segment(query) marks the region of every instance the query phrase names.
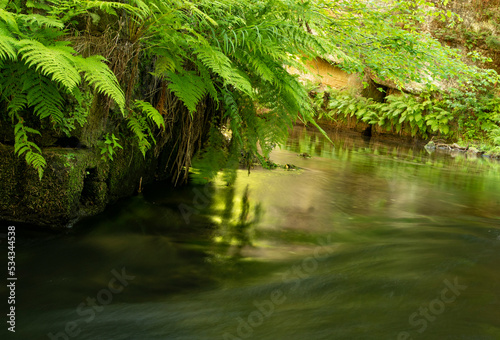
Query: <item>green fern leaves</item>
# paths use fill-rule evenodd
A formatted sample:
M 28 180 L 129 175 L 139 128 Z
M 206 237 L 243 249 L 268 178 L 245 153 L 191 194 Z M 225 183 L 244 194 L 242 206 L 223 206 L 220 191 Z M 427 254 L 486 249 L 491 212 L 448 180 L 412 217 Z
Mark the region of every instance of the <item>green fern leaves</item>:
M 149 142 L 148 138 L 151 134 L 149 127 L 145 118 L 135 115 L 137 114 L 133 114 L 128 117 L 128 124 L 127 122 L 128 127 L 134 134 L 137 139 L 140 152 L 144 155 L 144 158 L 147 151 L 151 146 L 150 142 Z
M 123 92 L 115 76 L 105 63 L 104 57 L 96 56 L 85 58 L 78 56 L 68 42 L 54 39 L 62 37 L 64 24 L 56 16 L 29 15 L 9 12 L 0 8 L 0 101 L 7 104 L 8 114 L 12 119 L 23 110 L 30 110 L 41 120 L 50 120 L 55 128 L 59 127 L 67 132 L 67 116 L 69 112 L 64 111 L 65 101 L 64 96 L 72 96 L 80 103 L 80 90 L 83 80 L 97 92 L 108 96 L 114 100 L 123 114 L 125 109 L 125 100 Z M 19 156 L 24 154 L 27 163 L 36 169 L 42 177 L 45 161 L 38 146 L 28 140 L 28 133 L 40 133 L 25 126 L 21 118 L 15 127 L 15 151 Z M 90 7 L 109 7 L 98 1 L 93 1 Z M 119 5 L 108 5 L 119 8 L 124 7 Z
M 74 64 L 72 54 L 73 50 L 64 44 L 58 43 L 52 46 L 47 46 L 35 40 L 28 39 L 24 39 L 16 43 L 19 47 L 18 53 L 23 61 L 31 68 L 37 71 L 41 74 L 49 77 L 55 82 L 59 83 L 70 91 L 74 88 L 77 87 L 81 80 L 80 74 Z
M 142 111 L 143 115 L 144 113 L 148 119 L 155 124 L 159 128 L 163 128 L 165 127 L 165 123 L 163 117 L 150 103 L 140 100 L 135 100 L 135 106 Z
M 62 124 L 64 115 L 62 111 L 63 99 L 57 88 L 53 86 L 53 85 L 47 77 L 44 77 L 37 73 L 27 72 L 24 81 L 23 90 L 26 94 L 27 106 L 33 108 L 36 115 L 41 119 L 50 118 L 57 123 Z
M 131 0 L 118 2 L 93 0 L 45 0 L 41 1 L 0 2 L 0 100 L 13 122 L 18 115 L 31 114 L 48 125 L 65 132 L 71 129 L 69 121 L 76 121 L 67 110 L 68 102 L 80 102 L 81 94 L 97 93 L 111 98 L 122 115 L 113 122 L 125 122 L 137 141 L 143 156 L 155 142 L 153 131 L 166 128 L 164 118 L 149 101 L 157 95 L 153 87 L 147 99 L 133 101 L 139 73 L 154 63 L 154 84 L 162 84 L 162 99 L 166 89 L 184 104 L 192 122 L 196 114 L 205 114 L 204 122 L 211 122 L 209 147 L 216 155 L 203 155 L 206 164 L 222 164 L 229 158 L 239 154 L 235 148 L 262 159 L 267 155 L 272 144 L 286 140 L 289 128 L 297 119 L 314 124 L 314 112 L 307 92 L 297 78 L 289 73 L 290 68 L 303 69 L 304 60 L 325 57 L 338 60 L 341 67 L 350 72 L 362 72 L 367 66 L 383 79 L 392 78 L 399 84 L 408 79 L 418 81 L 428 76 L 430 85 L 437 79 L 472 75 L 477 70 L 457 61 L 458 54 L 440 46 L 435 40 L 416 34 L 412 21 L 421 18 L 428 12 L 415 5 L 416 1 L 393 0 L 387 8 L 374 7 L 365 1 L 287 0 L 251 1 L 221 0 Z M 354 116 L 371 124 L 419 131 L 447 133 L 448 113 L 436 109 L 430 115 L 428 108 L 414 111 L 413 106 L 425 103 L 402 103 L 395 99 L 393 105 L 381 107 L 376 103 L 348 98 L 332 104 L 332 108 L 347 116 Z M 75 22 L 84 18 L 95 23 L 105 17 L 116 21 L 105 29 L 117 38 L 107 46 L 114 51 L 107 51 L 120 66 L 127 81 L 127 101 L 117 79 L 102 56 L 83 57 L 77 54 L 67 41 L 69 32 L 80 34 L 79 27 Z M 43 171 L 42 154 L 28 139 L 28 134 L 36 132 L 17 122 L 15 150 L 39 171 Z M 220 144 L 226 144 L 221 135 L 224 130 L 232 150 L 216 150 Z M 499 78 L 492 71 L 483 84 L 486 88 Z M 114 137 L 108 137 L 107 149 L 118 142 Z M 196 134 L 197 143 L 207 138 L 205 132 Z M 209 102 L 215 110 L 205 110 Z M 78 106 L 74 112 L 82 112 L 82 104 Z M 190 163 L 190 153 L 182 162 Z M 191 151 L 193 143 L 185 149 Z
M 41 153 L 41 149 L 34 143 L 28 140 L 27 134 L 30 133 L 40 134 L 40 132 L 36 130 L 24 126 L 23 119 L 19 116 L 17 116 L 18 122 L 15 126 L 14 130 L 15 140 L 15 153 L 19 156 L 25 155 L 25 159 L 28 164 L 37 170 L 40 180 L 41 180 L 46 163 L 44 158 Z
M 85 58 L 78 56 L 74 58 L 76 62 L 76 69 L 84 74 L 84 79 L 91 85 L 95 87 L 96 91 L 106 95 L 114 100 L 122 113 L 124 113 L 125 105 L 125 99 L 124 94 L 114 74 L 104 62 L 105 58 L 95 55 L 90 57 Z
M 207 92 L 207 88 L 202 78 L 192 71 L 185 71 L 180 74 L 173 72 L 167 72 L 166 77 L 170 82 L 168 87 L 184 104 L 188 109 L 191 114 L 195 112 L 198 104 Z
M 151 143 L 156 143 L 152 133 L 152 129 L 155 124 L 157 128 L 164 128 L 165 125 L 163 117 L 150 103 L 140 100 L 134 100 L 134 110 L 131 110 L 127 119 L 127 126 L 133 133 L 137 139 L 140 152 L 145 156 L 148 149 L 151 147 Z
M 9 34 L 4 25 L 0 24 L 0 60 L 7 60 L 5 59 L 14 60 L 16 57 L 17 53 L 16 49 L 16 45 L 17 41 Z
M 398 133 L 404 131 L 414 136 L 418 135 L 425 138 L 434 133 L 439 133 L 444 136 L 450 133 L 450 123 L 454 118 L 452 113 L 442 108 L 442 102 L 439 100 L 435 100 L 420 98 L 405 94 L 397 95 L 390 95 L 386 97 L 386 103 L 379 103 L 367 98 L 352 96 L 346 93 L 333 91 L 330 94 L 330 101 L 327 106 L 330 111 L 330 118 L 339 117 L 343 118 L 354 117 L 371 125 L 377 125 L 391 131 Z

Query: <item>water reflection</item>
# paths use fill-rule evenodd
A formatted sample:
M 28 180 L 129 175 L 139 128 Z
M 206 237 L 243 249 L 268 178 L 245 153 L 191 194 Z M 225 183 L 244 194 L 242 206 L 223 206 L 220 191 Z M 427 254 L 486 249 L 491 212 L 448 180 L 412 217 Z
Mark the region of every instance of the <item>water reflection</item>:
M 262 212 L 261 204 L 259 202 L 253 203 L 250 198 L 249 184 L 247 184 L 242 194 L 239 207 L 235 207 L 235 203 L 237 203 L 236 188 L 233 186 L 222 189 L 221 197 L 223 197 L 223 208 L 220 214 L 220 223 L 217 229 L 214 233 L 214 239 L 218 246 L 218 256 L 238 257 L 242 257 L 242 249 L 245 247 L 252 247 L 255 234 L 254 225 L 259 223 Z M 216 222 L 218 220 L 217 213 L 217 205 L 210 211 Z
M 83 221 L 66 235 L 33 238 L 29 233 L 20 233 L 18 252 L 19 280 L 19 337 L 27 339 L 46 339 L 47 332 L 62 330 L 68 322 L 77 320 L 82 332 L 74 339 L 224 339 L 225 333 L 241 339 L 397 339 L 401 332 L 407 332 L 414 339 L 500 339 L 500 294 L 498 290 L 500 258 L 500 171 L 498 163 L 459 156 L 431 154 L 416 146 L 390 143 L 331 133 L 332 144 L 319 134 L 297 127 L 287 144 L 270 155 L 279 164 L 294 164 L 302 169 L 295 171 L 254 169 L 248 177 L 246 170 L 241 171 L 234 185 L 228 187 L 223 179 L 214 185 L 177 188 L 155 186 L 146 189 L 143 195 L 123 201 L 99 216 Z M 137 278 L 97 315 L 94 322 L 86 323 L 75 309 L 88 296 L 93 296 L 109 283 L 111 269 L 124 267 Z M 455 280 L 468 287 L 440 313 L 434 313 L 421 333 L 419 308 L 428 308 L 442 290 L 445 280 Z M 273 311 L 259 309 L 279 289 L 286 300 L 273 306 Z M 313 157 L 298 157 L 305 152 Z M 417 312 L 412 325 L 409 320 Z M 238 326 L 245 335 L 238 334 Z

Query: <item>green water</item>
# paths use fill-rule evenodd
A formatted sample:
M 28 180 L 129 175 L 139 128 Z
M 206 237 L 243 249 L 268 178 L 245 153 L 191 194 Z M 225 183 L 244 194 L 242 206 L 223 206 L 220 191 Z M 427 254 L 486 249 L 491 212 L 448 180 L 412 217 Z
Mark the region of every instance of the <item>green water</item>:
M 272 161 L 302 167 L 299 171 L 269 170 L 240 171 L 234 188 L 221 182 L 214 185 L 175 189 L 157 185 L 146 188 L 143 195 L 124 200 L 101 215 L 79 222 L 66 234 L 49 234 L 18 230 L 17 259 L 17 319 L 15 339 L 50 339 L 49 332 L 56 339 L 282 339 L 500 339 L 500 164 L 483 159 L 467 159 L 462 155 L 430 154 L 421 148 L 381 142 L 332 133 L 333 146 L 317 133 L 296 128 L 287 144 L 272 153 Z M 302 158 L 296 154 L 308 152 L 313 158 Z

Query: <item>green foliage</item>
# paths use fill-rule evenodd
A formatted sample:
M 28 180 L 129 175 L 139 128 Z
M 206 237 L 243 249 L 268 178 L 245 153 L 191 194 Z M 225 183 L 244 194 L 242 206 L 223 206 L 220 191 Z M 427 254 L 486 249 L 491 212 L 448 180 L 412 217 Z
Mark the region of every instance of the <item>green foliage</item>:
M 328 25 L 321 30 L 324 34 L 330 34 L 333 43 L 332 52 L 340 62 L 339 66 L 349 72 L 362 72 L 367 66 L 383 80 L 392 79 L 399 87 L 411 80 L 425 85 L 430 91 L 436 90 L 436 81 L 451 79 L 463 82 L 471 78 L 476 79 L 485 78 L 491 83 L 498 83 L 498 74 L 487 72 L 473 66 L 467 66 L 461 59 L 461 52 L 442 45 L 437 41 L 426 34 L 419 32 L 422 23 L 430 17 L 435 16 L 451 25 L 461 20 L 457 16 L 449 11 L 436 8 L 434 4 L 429 2 L 416 0 L 408 1 L 356 1 L 334 2 L 325 0 L 317 2 L 323 5 L 323 12 L 329 19 Z
M 222 111 L 222 118 L 213 121 L 217 128 L 211 131 L 206 151 L 197 156 L 198 161 L 203 160 L 207 166 L 199 165 L 198 170 L 213 167 L 214 171 L 201 171 L 202 178 L 211 178 L 219 168 L 223 168 L 234 148 L 240 150 L 251 164 L 255 158 L 265 160 L 273 144 L 283 142 L 288 134 L 288 128 L 298 119 L 314 124 L 314 111 L 303 85 L 288 72 L 289 68 L 304 69 L 303 60 L 320 57 L 339 60 L 339 66 L 349 72 L 362 72 L 367 68 L 383 79 L 391 79 L 399 86 L 411 80 L 425 84 L 429 90 L 436 90 L 436 81 L 454 79 L 463 84 L 470 79 L 480 79 L 488 86 L 499 79 L 495 72 L 481 70 L 463 63 L 459 52 L 443 46 L 429 36 L 419 32 L 419 25 L 430 16 L 437 16 L 447 22 L 460 20 L 455 14 L 434 8 L 432 3 L 420 0 L 404 1 L 387 1 L 387 6 L 359 0 L 345 1 L 297 1 L 291 0 L 245 1 L 222 0 L 217 2 L 202 0 L 196 1 L 148 0 L 128 2 L 135 8 L 131 15 L 133 38 L 150 58 L 156 61 L 154 75 L 167 82 L 167 86 L 184 104 L 191 115 L 197 114 L 201 103 L 210 97 Z M 339 105 L 348 114 L 354 114 L 370 123 L 425 136 L 432 133 L 450 134 L 449 121 L 453 118 L 447 110 L 437 102 L 422 99 L 413 103 L 410 97 L 391 97 L 387 106 L 361 100 Z M 144 142 L 148 133 L 143 124 L 138 120 L 128 123 Z M 223 130 L 229 132 L 231 146 L 223 150 L 218 137 Z
M 144 114 L 145 114 L 147 118 L 159 128 L 163 128 L 165 127 L 165 123 L 163 118 L 161 114 L 149 103 L 141 100 L 135 100 L 135 104 L 136 108 L 140 110 Z
M 125 100 L 123 92 L 114 74 L 107 66 L 103 57 L 95 55 L 85 58 L 78 56 L 74 58 L 79 62 L 76 65 L 79 71 L 83 72 L 85 81 L 90 85 L 95 87 L 96 91 L 106 95 L 114 100 L 123 114 L 125 106 Z
M 329 90 L 325 92 L 316 92 L 314 99 L 317 110 L 331 119 L 344 119 L 352 117 L 371 125 L 377 125 L 389 131 L 397 133 L 402 131 L 415 136 L 426 138 L 438 134 L 445 137 L 460 140 L 465 144 L 479 141 L 485 145 L 500 146 L 500 97 L 487 92 L 461 91 L 457 90 L 439 93 L 429 93 L 418 96 L 404 94 L 387 96 L 383 104 L 363 97 L 351 95 L 345 92 Z M 324 101 L 326 92 L 329 99 L 326 107 Z
M 489 36 L 489 37 L 485 39 L 485 42 L 488 47 L 496 51 L 500 51 L 500 37 L 498 36 Z
M 118 148 L 123 149 L 123 148 L 118 142 L 118 138 L 113 134 L 111 134 L 111 136 L 108 132 L 104 137 L 104 141 L 103 141 L 100 146 L 101 152 L 100 152 L 102 160 L 113 160 L 113 156 L 116 152 L 115 149 Z
M 129 129 L 133 132 L 137 139 L 138 143 L 139 149 L 145 158 L 146 151 L 152 146 L 149 140 L 152 136 L 151 131 L 145 118 L 134 113 L 132 113 L 128 118 L 128 122 L 127 124 Z
M 439 133 L 444 136 L 449 135 L 452 131 L 450 123 L 454 118 L 453 114 L 446 110 L 442 102 L 438 99 L 428 96 L 416 97 L 408 94 L 394 95 L 386 96 L 386 103 L 381 103 L 362 97 L 351 96 L 345 92 L 330 92 L 330 99 L 328 106 L 331 118 L 341 117 L 339 118 L 355 117 L 359 120 L 367 123 L 371 125 L 377 125 L 382 127 L 389 131 L 398 133 L 402 131 L 406 132 L 414 136 L 420 136 L 426 138 L 433 134 Z
M 168 88 L 180 99 L 181 99 L 191 114 L 195 112 L 198 104 L 205 96 L 207 93 L 207 84 L 205 84 L 202 77 L 197 75 L 191 71 L 186 71 L 179 74 L 172 72 L 167 72 L 165 76 L 170 81 Z
M 148 101 L 127 101 L 116 78 L 100 56 L 80 57 L 66 40 L 70 29 L 77 34 L 78 20 L 89 19 L 96 23 L 104 16 L 114 16 L 121 28 L 117 35 L 127 40 L 134 50 L 128 90 L 133 91 L 139 56 L 154 61 L 154 75 L 183 103 L 192 118 L 202 110 L 207 102 L 214 102 L 219 111 L 214 113 L 206 151 L 199 154 L 198 159 L 213 167 L 206 177 L 213 177 L 214 171 L 233 164 L 242 151 L 248 160 L 266 160 L 272 144 L 286 141 L 289 127 L 298 119 L 315 125 L 315 114 L 307 92 L 296 76 L 287 72 L 292 68 L 304 71 L 304 61 L 320 57 L 337 60 L 340 67 L 349 72 L 363 72 L 368 68 L 383 80 L 392 80 L 399 86 L 409 81 L 421 82 L 431 91 L 436 89 L 436 80 L 454 79 L 463 85 L 475 78 L 467 90 L 490 86 L 498 81 L 498 74 L 466 65 L 458 52 L 443 46 L 429 36 L 419 32 L 419 25 L 429 16 L 437 16 L 446 21 L 459 21 L 453 13 L 435 9 L 432 3 L 422 0 L 380 0 L 383 4 L 360 0 L 343 1 L 319 0 L 216 1 L 202 0 L 132 0 L 121 2 L 70 0 L 41 0 L 37 1 L 10 1 L 0 7 L 0 83 L 1 101 L 6 103 L 10 117 L 31 112 L 37 117 L 68 133 L 72 121 L 84 122 L 82 110 L 77 107 L 70 118 L 65 109 L 67 98 L 73 98 L 81 109 L 87 86 L 113 99 L 137 141 L 143 156 L 154 142 L 153 129 L 164 129 L 164 117 Z M 424 136 L 434 133 L 449 134 L 449 121 L 456 118 L 437 99 L 390 96 L 384 105 L 367 100 L 339 95 L 329 105 L 341 116 L 354 116 L 368 123 Z M 107 136 L 108 146 L 115 145 L 114 137 Z M 222 132 L 227 130 L 230 140 L 221 137 Z M 114 154 L 106 152 L 110 159 Z
M 139 39 L 145 52 L 157 60 L 154 75 L 167 81 L 167 87 L 184 103 L 191 115 L 197 114 L 198 106 L 209 97 L 220 107 L 222 118 L 214 120 L 206 150 L 198 155 L 195 162 L 201 178 L 212 178 L 218 170 L 229 166 L 234 167 L 241 150 L 251 158 L 263 159 L 270 149 L 271 143 L 282 142 L 286 139 L 288 129 L 298 117 L 309 122 L 314 121 L 306 91 L 294 76 L 287 72 L 287 67 L 302 67 L 300 61 L 295 56 L 303 54 L 305 50 L 320 50 L 326 53 L 318 39 L 304 30 L 301 23 L 304 12 L 312 9 L 298 1 L 241 2 L 226 0 L 215 2 L 201 0 L 194 3 L 183 1 L 159 1 L 143 1 L 147 6 L 137 7 L 140 14 L 135 17 Z M 223 128 L 230 132 L 231 138 L 230 147 L 223 147 L 220 132 Z M 141 130 L 141 124 L 136 121 L 128 124 L 137 132 Z
M 44 76 L 50 77 L 53 82 L 58 83 L 69 91 L 75 89 L 81 80 L 78 70 L 74 65 L 72 53 L 75 53 L 72 49 L 67 47 L 67 42 L 56 42 L 52 45 L 47 46 L 35 40 L 29 39 L 23 39 L 17 42 L 18 50 L 18 54 L 21 60 L 28 68 L 33 70 Z
M 482 91 L 461 91 L 455 90 L 445 94 L 443 98 L 446 106 L 450 107 L 457 118 L 459 137 L 465 142 L 479 141 L 485 144 L 490 144 L 496 146 L 500 145 L 498 137 L 500 130 L 499 126 L 500 120 L 500 97 L 491 93 L 485 89 Z M 473 87 L 478 87 L 478 84 L 472 84 Z
M 114 75 L 104 62 L 103 57 L 93 56 L 86 58 L 77 55 L 73 48 L 69 46 L 69 42 L 61 40 L 64 35 L 64 24 L 54 12 L 54 8 L 46 5 L 53 2 L 27 2 L 27 13 L 15 2 L 10 2 L 0 10 L 0 101 L 6 103 L 8 116 L 12 119 L 22 112 L 28 114 L 32 113 L 41 121 L 49 121 L 54 128 L 59 129 L 68 134 L 75 121 L 82 123 L 85 121 L 85 113 L 82 109 L 82 75 L 87 85 L 92 86 L 96 92 L 104 94 L 115 100 L 120 110 L 124 113 L 125 102 L 123 93 Z M 27 139 L 27 132 L 36 132 L 25 125 L 21 119 L 15 126 L 15 150 L 18 155 L 25 153 L 27 163 L 37 169 L 41 178 L 45 162 L 39 148 Z M 76 109 L 68 112 L 66 107 L 68 97 L 76 101 Z M 33 13 L 31 9 L 49 11 L 47 15 Z M 71 1 L 76 8 L 79 4 L 91 2 Z M 91 5 L 97 6 L 98 1 Z
M 19 115 L 15 115 L 19 122 L 14 126 L 15 144 L 15 153 L 19 156 L 25 155 L 25 159 L 28 164 L 37 170 L 40 180 L 42 178 L 44 169 L 46 165 L 46 161 L 42 155 L 41 149 L 34 143 L 28 140 L 28 133 L 32 133 L 40 135 L 40 132 L 34 129 L 29 128 L 24 125 L 24 120 Z
M 137 139 L 139 149 L 145 158 L 145 156 L 147 151 L 155 141 L 152 130 L 155 126 L 158 128 L 165 128 L 164 120 L 160 113 L 149 103 L 141 100 L 135 100 L 134 104 L 127 117 L 128 127 L 134 134 Z

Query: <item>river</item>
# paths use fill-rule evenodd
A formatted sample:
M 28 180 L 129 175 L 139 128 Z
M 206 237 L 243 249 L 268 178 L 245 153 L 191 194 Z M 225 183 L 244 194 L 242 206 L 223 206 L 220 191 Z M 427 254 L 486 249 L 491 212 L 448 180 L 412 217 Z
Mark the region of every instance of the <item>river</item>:
M 145 187 L 143 194 L 119 202 L 100 215 L 82 220 L 64 233 L 38 231 L 32 228 L 17 228 L 16 261 L 16 332 L 1 339 L 173 339 L 177 340 L 248 339 L 276 340 L 365 339 L 500 339 L 500 164 L 486 159 L 429 152 L 420 147 L 365 139 L 340 133 L 330 133 L 333 145 L 318 133 L 298 127 L 294 129 L 287 143 L 274 151 L 270 157 L 275 163 L 296 165 L 299 170 L 239 170 L 235 186 L 228 186 L 221 180 L 214 184 L 172 188 L 166 184 Z M 307 152 L 312 158 L 300 157 Z

